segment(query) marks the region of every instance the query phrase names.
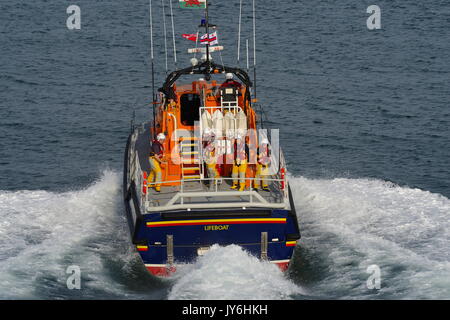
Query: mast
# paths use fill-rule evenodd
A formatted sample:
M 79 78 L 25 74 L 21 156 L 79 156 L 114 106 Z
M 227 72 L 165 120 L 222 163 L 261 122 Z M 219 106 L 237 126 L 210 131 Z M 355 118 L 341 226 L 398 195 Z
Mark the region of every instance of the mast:
M 207 69 L 207 73 L 206 77 L 208 81 L 210 77 L 211 66 L 211 62 L 209 56 L 209 18 L 208 9 L 209 5 L 208 0 L 206 0 L 205 8 L 206 32 L 206 40 L 207 38 L 206 45 L 206 53 Z

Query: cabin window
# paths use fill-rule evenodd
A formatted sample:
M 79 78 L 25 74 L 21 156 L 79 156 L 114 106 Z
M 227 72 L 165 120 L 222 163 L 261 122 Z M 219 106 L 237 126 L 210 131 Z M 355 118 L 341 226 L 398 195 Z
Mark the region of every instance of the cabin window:
M 199 113 L 199 108 L 201 104 L 200 99 L 200 95 L 196 94 L 189 93 L 181 95 L 180 101 L 181 109 L 181 121 L 183 125 L 188 126 L 193 126 L 195 121 L 199 121 L 200 116 Z

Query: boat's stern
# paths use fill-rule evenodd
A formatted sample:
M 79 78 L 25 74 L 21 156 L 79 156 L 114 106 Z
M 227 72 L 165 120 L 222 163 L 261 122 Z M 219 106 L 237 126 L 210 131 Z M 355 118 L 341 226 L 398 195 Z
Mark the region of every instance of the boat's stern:
M 295 247 L 300 236 L 296 216 L 289 210 L 263 210 L 236 209 L 234 210 L 182 212 L 153 213 L 145 215 L 135 235 L 136 247 L 146 267 L 153 275 L 166 276 L 175 271 L 177 264 L 193 263 L 200 256 L 204 255 L 212 245 L 217 244 L 223 246 L 234 244 L 240 246 L 248 252 L 253 255 L 278 265 L 283 271 L 287 269 Z
M 128 142 L 124 172 L 124 201 L 132 240 L 147 269 L 154 275 L 165 276 L 176 270 L 177 264 L 193 263 L 200 256 L 206 253 L 210 247 L 216 244 L 221 246 L 238 245 L 251 254 L 262 259 L 276 264 L 283 270 L 287 269 L 295 247 L 300 236 L 296 212 L 288 182 L 285 173 L 284 159 L 280 152 L 280 170 L 274 175 L 267 178 L 269 188 L 265 190 L 257 190 L 250 188 L 240 191 L 231 189 L 233 177 L 221 177 L 217 179 L 196 178 L 173 181 L 166 181 L 159 192 L 147 184 L 146 168 L 148 161 L 140 154 L 145 154 L 145 144 L 149 140 L 142 134 L 136 134 L 131 136 Z M 245 177 L 250 186 L 254 177 Z

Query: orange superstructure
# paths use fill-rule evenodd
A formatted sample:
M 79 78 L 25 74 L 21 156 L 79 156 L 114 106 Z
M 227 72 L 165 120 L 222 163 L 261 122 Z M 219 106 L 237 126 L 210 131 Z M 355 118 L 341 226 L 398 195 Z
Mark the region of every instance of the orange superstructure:
M 234 116 L 239 110 L 245 114 L 246 126 L 246 140 L 249 145 L 256 145 L 256 136 L 251 129 L 256 129 L 256 115 L 251 105 L 250 99 L 246 99 L 249 95 L 247 87 L 243 85 L 235 89 L 237 103 L 234 107 L 223 106 L 221 94 L 227 89 L 215 80 L 207 81 L 201 78 L 188 84 L 178 85 L 174 83 L 171 87 L 171 98 L 161 95 L 161 101 L 157 105 L 153 136 L 161 132 L 165 134 L 167 138 L 164 143 L 165 153 L 165 162 L 161 164 L 163 181 L 163 186 L 172 186 L 179 185 L 181 180 L 187 177 L 200 178 L 203 164 L 199 153 L 201 149 L 201 111 L 209 113 L 210 117 L 219 111 L 223 115 L 230 111 Z M 232 154 L 225 152 L 218 160 L 217 168 L 221 175 L 229 177 L 231 173 L 232 161 Z M 216 138 L 226 144 L 231 145 L 234 139 L 227 136 L 223 132 Z M 253 177 L 256 169 L 254 165 L 250 164 L 247 169 L 247 177 Z M 246 187 L 251 187 L 249 180 Z

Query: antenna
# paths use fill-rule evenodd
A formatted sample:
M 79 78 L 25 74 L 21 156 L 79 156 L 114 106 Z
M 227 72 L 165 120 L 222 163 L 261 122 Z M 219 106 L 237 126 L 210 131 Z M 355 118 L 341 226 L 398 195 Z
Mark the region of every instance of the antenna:
M 153 104 L 152 102 L 153 110 L 153 134 L 155 134 L 155 129 L 156 129 L 155 125 L 156 117 L 156 112 L 155 108 L 156 104 L 155 85 L 154 76 L 154 61 L 153 40 L 153 27 L 152 6 L 152 0 L 149 0 L 149 6 L 150 26 L 150 34 L 151 54 L 151 63 L 152 83 L 152 92 Z
M 253 53 L 254 59 L 254 96 L 256 99 L 256 15 L 255 4 L 255 0 L 253 0 L 253 5 L 252 3 L 253 11 L 253 45 L 254 55 Z
M 172 5 L 172 0 L 169 0 L 170 5 L 171 19 L 172 30 L 173 38 L 173 43 L 174 59 L 175 69 L 177 69 L 177 62 L 176 49 L 175 34 L 174 23 L 174 19 Z
M 168 68 L 168 62 L 167 43 L 167 34 L 166 25 L 165 8 L 165 4 L 164 0 L 161 0 L 162 12 L 163 18 L 163 22 L 164 40 L 165 58 L 165 66 L 166 74 L 167 76 Z
M 240 46 L 241 28 L 242 10 L 242 0 L 240 0 L 239 8 L 239 16 L 238 33 L 238 37 L 237 54 L 237 64 L 239 67 L 240 57 Z
M 206 29 L 206 60 L 208 65 L 208 69 L 207 71 L 209 76 L 211 62 L 209 58 L 209 18 L 208 9 L 209 5 L 208 0 L 206 0 L 205 7 L 205 11 Z
M 247 74 L 249 70 L 249 42 L 247 38 L 246 41 L 246 60 Z

